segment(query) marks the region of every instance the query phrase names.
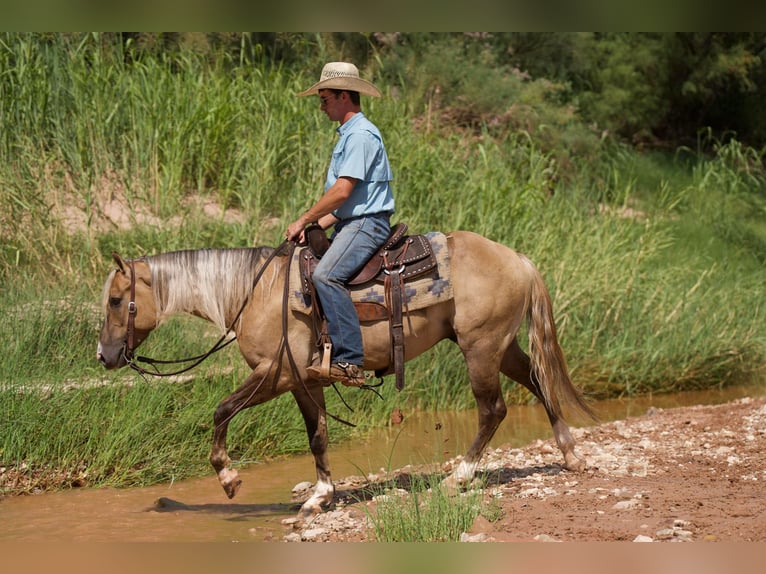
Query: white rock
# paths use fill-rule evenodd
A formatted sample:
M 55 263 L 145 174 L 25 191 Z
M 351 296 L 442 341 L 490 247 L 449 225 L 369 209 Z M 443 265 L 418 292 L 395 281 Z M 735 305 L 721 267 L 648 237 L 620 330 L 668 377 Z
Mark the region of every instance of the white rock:
M 314 528 L 312 529 L 308 529 L 302 533 L 301 538 L 302 540 L 309 541 L 314 540 L 319 537 L 327 533 L 327 530 L 323 528 Z
M 485 542 L 487 539 L 487 535 L 484 533 L 471 534 L 464 532 L 460 536 L 460 542 Z
M 536 541 L 543 542 L 560 542 L 551 536 L 546 534 L 539 534 L 534 537 L 535 542 Z
M 283 540 L 287 542 L 300 542 L 301 540 L 301 535 L 295 532 L 291 532 L 293 533 L 288 534 L 283 537 Z
M 305 481 L 297 484 L 292 488 L 292 493 L 295 494 L 303 492 L 310 490 L 313 486 L 312 482 Z
M 680 540 L 685 541 L 691 541 L 693 535 L 691 531 L 680 529 L 676 529 L 674 533 L 674 536 Z
M 536 487 L 532 488 L 529 488 L 522 491 L 519 494 L 520 497 L 529 497 L 536 496 L 534 497 L 540 496 L 540 489 Z
M 612 509 L 620 511 L 623 510 L 632 510 L 638 508 L 642 506 L 640 501 L 636 499 L 631 499 L 627 500 L 623 500 L 618 502 L 612 506 Z
M 653 542 L 653 540 L 651 537 L 644 535 L 639 535 L 634 538 L 633 542 Z

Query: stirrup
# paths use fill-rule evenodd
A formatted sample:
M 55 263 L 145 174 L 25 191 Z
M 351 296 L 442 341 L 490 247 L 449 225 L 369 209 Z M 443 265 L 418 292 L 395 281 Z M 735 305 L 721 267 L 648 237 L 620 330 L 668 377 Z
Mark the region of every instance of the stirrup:
M 331 342 L 327 342 L 323 344 L 322 358 L 320 365 L 320 376 L 325 379 L 330 379 L 331 359 L 331 354 L 332 346 Z

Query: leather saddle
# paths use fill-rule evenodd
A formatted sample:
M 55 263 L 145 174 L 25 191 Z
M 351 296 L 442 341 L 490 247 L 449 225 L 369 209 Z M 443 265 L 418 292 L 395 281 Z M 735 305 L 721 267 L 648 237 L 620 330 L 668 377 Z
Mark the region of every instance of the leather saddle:
M 396 386 L 399 391 L 403 388 L 404 359 L 403 310 L 403 286 L 405 281 L 423 274 L 435 268 L 437 263 L 429 241 L 424 235 L 407 235 L 408 227 L 406 223 L 397 223 L 385 243 L 347 283 L 350 288 L 374 282 L 384 285 L 386 305 L 356 302 L 355 305 L 360 322 L 388 320 L 391 334 L 391 361 L 388 368 L 375 373 L 380 377 L 393 372 L 396 376 Z M 313 286 L 312 275 L 320 259 L 329 247 L 330 242 L 322 228 L 315 224 L 306 227 L 305 235 L 308 246 L 300 251 L 299 258 L 302 293 L 311 298 L 313 303 L 313 315 L 318 344 L 324 345 L 322 365 L 329 370 L 330 343 L 326 331 L 324 316 Z

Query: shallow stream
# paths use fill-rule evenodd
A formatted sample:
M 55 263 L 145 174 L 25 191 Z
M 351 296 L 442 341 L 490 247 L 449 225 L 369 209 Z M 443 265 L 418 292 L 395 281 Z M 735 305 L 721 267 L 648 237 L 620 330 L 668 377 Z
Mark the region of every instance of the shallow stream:
M 281 520 L 295 514 L 296 508 L 291 502 L 291 487 L 302 481 L 314 481 L 313 458 L 309 455 L 300 455 L 239 469 L 243 484 L 235 500 L 227 499 L 212 470 L 207 477 L 133 489 L 89 488 L 0 499 L 0 541 L 87 541 L 110 542 L 145 541 L 181 542 L 206 541 L 211 542 L 280 540 L 284 532 Z M 335 478 L 446 460 L 465 452 L 476 431 L 476 411 L 407 414 L 400 425 L 374 430 L 367 439 L 331 446 L 330 459 Z M 668 408 L 701 404 L 716 404 L 742 397 L 766 395 L 766 385 L 760 385 L 597 402 L 593 405 L 603 422 L 644 414 L 649 407 Z M 541 406 L 509 406 L 508 414 L 491 443 L 491 448 L 506 445 L 521 447 L 534 440 L 551 438 L 550 426 Z

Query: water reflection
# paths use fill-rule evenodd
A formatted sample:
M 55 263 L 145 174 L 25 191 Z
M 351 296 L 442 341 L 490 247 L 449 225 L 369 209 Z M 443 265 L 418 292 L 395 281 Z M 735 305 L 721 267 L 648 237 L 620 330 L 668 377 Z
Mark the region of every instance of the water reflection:
M 248 541 L 279 540 L 283 532 L 281 518 L 295 514 L 297 507 L 290 502 L 291 490 L 296 483 L 306 480 L 313 481 L 313 458 L 301 454 L 265 464 L 256 464 L 240 470 L 244 483 L 236 499 L 231 502 L 226 498 L 214 475 L 205 478 L 135 489 L 85 489 L 0 500 L 0 541 L 105 541 Z M 334 477 L 342 477 L 398 468 L 406 465 L 439 462 L 465 452 L 476 431 L 477 415 L 475 411 L 406 414 L 402 425 L 373 431 L 367 438 L 332 447 L 330 454 Z M 716 404 L 743 397 L 766 395 L 766 384 L 713 390 L 600 401 L 594 405 L 603 422 L 644 414 L 649 407 L 668 408 L 700 404 Z M 535 406 L 509 407 L 508 415 L 492 441 L 491 446 L 509 445 L 519 447 L 539 438 L 548 439 L 552 435 L 543 408 Z

